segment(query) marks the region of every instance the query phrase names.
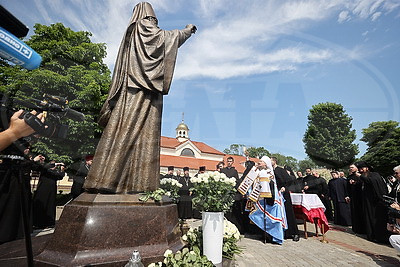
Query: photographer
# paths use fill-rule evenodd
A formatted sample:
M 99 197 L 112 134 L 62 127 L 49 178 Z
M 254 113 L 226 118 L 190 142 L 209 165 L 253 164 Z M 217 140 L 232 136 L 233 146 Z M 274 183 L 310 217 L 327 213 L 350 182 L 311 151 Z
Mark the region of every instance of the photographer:
M 35 132 L 24 120 L 19 118 L 23 112 L 23 110 L 18 110 L 20 111 L 15 112 L 11 118 L 10 119 L 9 127 L 5 130 L 1 132 L 0 133 L 0 151 L 2 151 L 10 145 L 15 141 L 23 137 L 25 137 L 34 133 Z M 36 116 L 41 120 L 44 121 L 43 114 L 41 113 Z M 38 113 L 35 111 L 30 112 L 34 115 Z
M 387 230 L 395 234 L 390 236 L 389 240 L 391 244 L 396 250 L 400 251 L 400 218 L 398 218 L 400 214 L 400 205 L 398 204 L 400 199 L 400 183 L 397 183 L 397 185 L 392 191 L 390 195 L 390 196 L 394 198 L 395 202 L 390 205 L 390 209 L 389 216 L 391 220 L 387 225 Z M 393 169 L 394 171 L 394 176 L 399 182 L 400 180 L 400 164 Z

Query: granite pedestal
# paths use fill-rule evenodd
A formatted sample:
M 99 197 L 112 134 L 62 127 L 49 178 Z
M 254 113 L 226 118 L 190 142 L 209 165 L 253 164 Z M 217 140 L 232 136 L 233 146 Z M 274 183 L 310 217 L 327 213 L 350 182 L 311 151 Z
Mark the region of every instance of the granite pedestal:
M 35 266 L 123 266 L 128 261 L 134 250 L 138 250 L 145 265 L 153 262 L 162 261 L 165 250 L 170 249 L 175 252 L 182 249 L 184 245 L 180 239 L 181 234 L 178 221 L 177 207 L 167 197 L 159 202 L 150 201 L 142 202 L 138 200 L 139 195 L 109 195 L 84 193 L 65 207 L 52 237 L 47 244 L 43 252 L 35 257 Z

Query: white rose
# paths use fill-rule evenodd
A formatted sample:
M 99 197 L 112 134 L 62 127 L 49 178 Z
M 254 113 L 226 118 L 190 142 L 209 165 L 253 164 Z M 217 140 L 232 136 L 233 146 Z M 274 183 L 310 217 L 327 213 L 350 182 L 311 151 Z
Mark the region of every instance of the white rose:
M 170 195 L 171 197 L 171 193 L 169 191 L 164 194 L 169 197 Z
M 164 254 L 165 259 L 167 257 L 169 257 L 167 256 L 173 253 L 172 250 L 168 249 L 167 249 Z
M 204 179 L 202 178 L 206 175 L 202 174 L 198 174 L 198 176 L 196 176 L 200 179 Z
M 222 173 L 220 173 L 220 177 L 223 178 L 227 178 L 226 174 Z
M 187 235 L 183 235 L 182 238 L 183 241 L 187 241 L 188 240 Z
M 152 263 L 147 266 L 149 267 L 155 267 L 157 265 L 154 263 Z

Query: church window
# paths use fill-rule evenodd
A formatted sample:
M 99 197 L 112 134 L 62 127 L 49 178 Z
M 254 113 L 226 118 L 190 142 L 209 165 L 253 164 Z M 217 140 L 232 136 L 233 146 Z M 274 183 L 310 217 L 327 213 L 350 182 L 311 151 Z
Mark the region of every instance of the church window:
M 190 148 L 186 148 L 182 150 L 181 155 L 181 156 L 185 156 L 194 157 L 195 155 L 193 151 L 193 150 L 190 149 Z

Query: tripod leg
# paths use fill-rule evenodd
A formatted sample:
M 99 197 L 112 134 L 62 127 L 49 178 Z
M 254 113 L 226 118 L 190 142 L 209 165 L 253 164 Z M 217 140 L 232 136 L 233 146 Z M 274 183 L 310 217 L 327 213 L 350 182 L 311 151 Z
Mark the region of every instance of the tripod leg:
M 30 231 L 29 222 L 28 209 L 28 205 L 27 201 L 25 197 L 27 193 L 25 187 L 22 175 L 22 171 L 21 169 L 17 172 L 19 172 L 20 194 L 20 202 L 23 219 L 24 234 L 25 238 L 25 242 L 27 258 L 27 263 L 29 267 L 33 267 L 33 255 L 31 238 Z

